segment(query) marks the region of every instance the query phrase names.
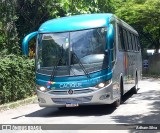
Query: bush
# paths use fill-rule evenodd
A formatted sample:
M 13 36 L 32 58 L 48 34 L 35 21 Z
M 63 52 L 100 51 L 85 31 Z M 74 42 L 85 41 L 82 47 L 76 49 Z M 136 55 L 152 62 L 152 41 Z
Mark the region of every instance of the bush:
M 0 104 L 3 104 L 9 102 L 14 101 L 25 98 L 32 95 L 35 89 L 35 80 L 34 65 L 34 61 L 24 57 L 11 54 L 10 55 L 0 56 Z

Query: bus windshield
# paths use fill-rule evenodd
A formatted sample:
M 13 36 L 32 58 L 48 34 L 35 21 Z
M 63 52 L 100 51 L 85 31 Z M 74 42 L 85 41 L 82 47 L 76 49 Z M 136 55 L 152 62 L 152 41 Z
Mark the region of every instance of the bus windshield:
M 37 71 L 39 73 L 50 75 L 54 72 L 54 76 L 69 76 L 80 75 L 84 75 L 104 69 L 108 67 L 108 59 L 107 54 L 105 54 L 106 43 L 106 39 L 107 29 L 104 27 L 100 28 L 97 28 L 84 30 L 68 32 L 58 33 L 51 33 L 39 34 L 38 39 L 36 63 Z

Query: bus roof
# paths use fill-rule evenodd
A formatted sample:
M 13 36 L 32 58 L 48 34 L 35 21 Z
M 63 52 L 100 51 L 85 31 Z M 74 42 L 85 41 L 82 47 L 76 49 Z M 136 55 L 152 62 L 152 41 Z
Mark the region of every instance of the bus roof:
M 107 26 L 109 25 L 109 21 L 113 14 L 109 13 L 101 13 L 97 14 L 87 14 L 71 16 L 65 17 L 54 19 L 47 21 L 41 25 L 38 31 L 39 33 L 54 32 L 61 32 L 70 31 L 81 30 L 91 28 L 93 28 Z
M 111 20 L 109 20 L 111 21 L 109 22 L 114 21 L 123 27 L 124 27 L 132 32 L 136 34 L 138 34 L 138 32 L 131 26 L 124 21 L 115 16 L 113 16 Z

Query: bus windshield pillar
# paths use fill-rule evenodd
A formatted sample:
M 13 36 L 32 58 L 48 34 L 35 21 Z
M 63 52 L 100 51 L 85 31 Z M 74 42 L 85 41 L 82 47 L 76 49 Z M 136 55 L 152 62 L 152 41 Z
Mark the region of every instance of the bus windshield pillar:
M 111 49 L 113 48 L 114 36 L 114 28 L 112 24 L 110 24 L 108 30 L 107 38 L 108 42 L 108 48 Z

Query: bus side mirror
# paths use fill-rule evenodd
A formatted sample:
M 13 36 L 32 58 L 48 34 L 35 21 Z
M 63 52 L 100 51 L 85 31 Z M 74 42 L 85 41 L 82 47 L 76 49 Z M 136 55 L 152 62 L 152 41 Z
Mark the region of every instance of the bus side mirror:
M 113 48 L 114 38 L 114 29 L 113 24 L 110 24 L 108 28 L 107 38 L 108 42 L 108 49 L 112 49 Z
M 37 30 L 36 32 L 33 32 L 29 34 L 26 36 L 25 37 L 23 40 L 22 45 L 22 51 L 24 55 L 28 56 L 29 53 L 28 48 L 28 44 L 30 40 L 38 34 Z

